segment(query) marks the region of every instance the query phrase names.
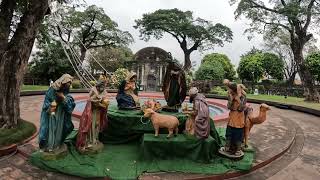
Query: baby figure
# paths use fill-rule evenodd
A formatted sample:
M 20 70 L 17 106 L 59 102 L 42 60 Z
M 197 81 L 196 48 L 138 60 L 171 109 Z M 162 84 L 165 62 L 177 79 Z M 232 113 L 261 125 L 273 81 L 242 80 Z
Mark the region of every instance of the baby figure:
M 238 84 L 236 85 L 236 84 L 231 82 L 227 79 L 224 79 L 223 83 L 226 87 L 227 85 L 228 90 L 228 94 L 230 97 L 232 102 L 233 98 L 234 99 L 239 103 L 241 102 L 240 97 L 243 96 L 241 95 L 246 96 L 245 87 L 243 84 Z M 235 84 L 236 86 L 235 88 Z M 236 88 L 236 90 L 234 89 Z
M 53 101 L 51 104 L 50 109 L 50 113 L 51 115 L 55 115 L 55 110 L 56 112 L 57 105 L 56 101 Z

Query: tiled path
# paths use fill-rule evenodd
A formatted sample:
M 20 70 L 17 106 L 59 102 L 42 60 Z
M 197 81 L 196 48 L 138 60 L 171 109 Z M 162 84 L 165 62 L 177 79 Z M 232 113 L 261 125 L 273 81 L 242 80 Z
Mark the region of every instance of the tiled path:
M 284 110 L 272 107 L 267 120 L 264 124 L 255 126 L 250 137 L 250 143 L 257 148 L 257 155 L 255 164 L 258 164 L 277 154 L 290 145 L 294 137 L 296 139 L 288 152 L 275 161 L 263 168 L 257 170 L 239 179 L 258 179 L 283 180 L 300 179 L 307 180 L 320 179 L 320 118 L 315 116 L 289 110 Z M 12 156 L 0 158 L 0 180 L 19 179 L 80 179 L 80 178 L 54 173 L 44 171 L 30 165 L 22 155 L 16 154 Z M 43 96 L 29 96 L 25 97 L 21 97 L 21 117 L 26 120 L 32 122 L 39 127 L 39 119 Z M 187 177 L 183 174 L 175 173 L 167 174 L 162 173 L 142 176 L 142 179 L 182 179 Z M 34 150 L 37 146 L 36 139 L 23 147 L 19 147 L 22 149 Z M 146 95 L 159 96 L 159 93 L 149 93 L 140 95 Z M 221 122 L 216 124 L 218 126 L 225 126 L 225 123 Z M 203 177 L 203 175 L 192 175 L 191 177 Z M 83 96 L 83 94 L 74 94 L 75 97 L 79 96 Z M 219 100 L 223 105 L 227 102 Z M 78 123 L 76 119 L 74 121 L 76 127 Z M 257 109 L 257 104 L 252 106 Z

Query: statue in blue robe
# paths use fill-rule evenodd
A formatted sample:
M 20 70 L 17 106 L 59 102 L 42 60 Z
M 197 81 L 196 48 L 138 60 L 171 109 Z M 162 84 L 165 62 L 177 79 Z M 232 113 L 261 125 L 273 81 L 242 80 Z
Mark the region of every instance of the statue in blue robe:
M 121 82 L 119 86 L 118 91 L 116 98 L 118 105 L 119 109 L 124 109 L 126 110 L 135 109 L 139 108 L 140 104 L 138 95 L 138 91 L 136 83 L 136 74 L 132 73 L 129 73 L 126 79 L 122 81 Z
M 75 107 L 75 102 L 71 95 L 69 95 L 69 91 L 70 87 L 73 77 L 68 74 L 64 74 L 64 75 L 54 82 L 51 86 L 46 93 L 42 109 L 40 122 L 39 143 L 39 148 L 46 152 L 51 152 L 55 150 L 60 148 L 63 143 L 65 139 L 73 130 L 74 126 L 71 120 L 72 111 Z

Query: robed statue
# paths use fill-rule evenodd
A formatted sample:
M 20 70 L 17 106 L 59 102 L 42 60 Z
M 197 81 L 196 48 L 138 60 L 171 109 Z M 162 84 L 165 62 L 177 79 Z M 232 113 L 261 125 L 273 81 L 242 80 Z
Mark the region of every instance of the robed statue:
M 138 88 L 136 83 L 136 79 L 137 77 L 135 73 L 128 73 L 128 74 L 125 80 L 121 81 L 120 86 L 119 84 L 118 92 L 116 98 L 118 105 L 119 109 L 128 109 L 126 110 L 132 109 L 136 109 L 140 107 L 140 104 L 138 94 Z
M 172 61 L 168 64 L 167 68 L 163 83 L 162 90 L 164 93 L 165 99 L 167 103 L 168 106 L 174 108 L 180 107 L 184 100 L 185 100 L 186 94 L 186 83 L 185 74 L 182 68 L 177 62 Z
M 63 143 L 65 139 L 73 130 L 74 126 L 71 120 L 72 111 L 75 107 L 75 103 L 73 97 L 69 93 L 70 86 L 72 82 L 73 77 L 68 74 L 64 74 L 64 75 L 54 82 L 51 86 L 46 93 L 42 109 L 40 122 L 39 141 L 39 147 L 41 151 L 47 152 L 52 154 L 58 151 L 64 151 L 66 147 Z
M 100 78 L 96 85 L 92 87 L 89 93 L 89 100 L 88 100 L 84 111 L 80 119 L 80 122 L 76 145 L 79 152 L 84 153 L 96 153 L 103 149 L 103 144 L 99 140 L 99 133 L 103 131 L 107 124 L 107 112 L 109 101 L 107 96 L 106 85 L 106 79 Z

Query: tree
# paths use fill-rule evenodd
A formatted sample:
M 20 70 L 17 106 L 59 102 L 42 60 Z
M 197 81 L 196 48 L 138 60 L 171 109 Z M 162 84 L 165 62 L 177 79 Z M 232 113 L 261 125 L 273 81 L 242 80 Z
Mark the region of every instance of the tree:
M 93 56 L 107 71 L 112 72 L 116 71 L 119 68 L 123 68 L 125 64 L 126 61 L 128 61 L 132 60 L 133 54 L 131 50 L 131 49 L 124 47 L 115 48 L 111 47 L 112 48 L 100 48 L 93 51 Z M 93 58 L 89 59 L 90 66 L 92 69 L 97 70 L 103 70 Z
M 236 72 L 233 65 L 230 60 L 226 55 L 217 53 L 212 53 L 207 55 L 203 58 L 202 63 L 209 62 L 216 62 L 216 61 L 221 63 L 223 67 L 224 71 L 224 78 L 226 79 L 233 80 L 235 76 Z
M 213 48 L 217 45 L 219 46 L 223 46 L 225 42 L 231 42 L 233 35 L 231 30 L 227 27 L 219 23 L 214 25 L 209 21 L 200 18 L 194 19 L 192 11 L 183 11 L 176 9 L 161 9 L 151 13 L 143 15 L 142 19 L 136 20 L 136 24 L 135 28 L 139 30 L 141 39 L 148 41 L 152 35 L 157 39 L 162 38 L 164 33 L 167 33 L 173 36 L 178 42 L 180 46 L 184 53 L 185 58 L 184 69 L 186 70 L 190 70 L 191 66 L 190 54 L 196 50 L 204 50 Z
M 222 80 L 224 77 L 224 72 L 223 65 L 218 61 L 209 61 L 201 64 L 199 68 L 196 72 L 195 75 L 197 80 Z
M 278 80 L 282 80 L 284 75 L 283 76 L 283 71 L 284 65 L 282 60 L 275 54 L 269 53 L 265 53 L 257 49 L 254 53 L 252 50 L 242 56 L 237 70 L 240 78 L 243 80 L 248 80 L 253 82 L 257 82 L 259 80 L 264 76 L 267 77 L 271 77 Z
M 315 52 L 307 56 L 306 61 L 307 66 L 309 69 L 311 73 L 318 82 L 320 82 L 320 52 Z
M 294 82 L 297 72 L 298 74 L 298 69 L 297 65 L 294 60 L 294 56 L 290 46 L 290 35 L 283 30 L 281 29 L 276 32 L 266 32 L 264 36 L 264 45 L 266 50 L 269 51 L 276 53 L 282 60 L 284 64 L 284 73 L 285 79 L 286 79 L 289 86 L 292 86 Z M 308 42 L 307 42 L 304 48 L 304 53 L 309 54 L 318 51 L 316 46 L 314 45 L 316 40 L 313 38 Z
M 283 80 L 284 76 L 284 64 L 282 60 L 276 54 L 270 53 L 263 53 L 262 60 L 262 64 L 264 71 L 264 72 L 267 77 L 270 76 L 275 79 L 279 80 Z
M 319 12 L 320 14 L 320 8 L 319 3 L 315 0 L 287 0 L 271 1 L 267 4 L 260 0 L 231 0 L 231 4 L 238 3 L 235 13 L 237 19 L 242 15 L 251 20 L 250 28 L 245 32 L 256 32 L 263 33 L 267 32 L 271 33 L 282 30 L 288 33 L 290 38 L 290 47 L 292 51 L 295 63 L 297 64 L 298 70 L 305 88 L 306 101 L 319 101 L 319 92 L 315 87 L 313 77 L 305 62 L 303 54 L 303 50 L 307 42 L 309 42 L 313 35 L 310 31 L 311 29 L 316 27 L 320 19 Z
M 58 23 L 62 26 L 57 26 L 55 17 L 50 17 L 48 18 L 44 27 L 48 27 L 53 35 L 60 38 L 67 43 L 71 42 L 71 45 L 75 45 L 79 47 L 80 53 L 80 61 L 83 62 L 86 56 L 87 50 L 90 49 L 102 47 L 112 47 L 125 46 L 133 42 L 133 39 L 130 33 L 126 31 L 121 31 L 118 27 L 117 23 L 111 20 L 109 16 L 106 15 L 103 9 L 93 5 L 88 7 L 83 11 L 78 11 L 73 7 L 65 7 L 64 10 L 66 11 L 61 18 L 61 21 Z
M 48 11 L 48 1 L 28 0 L 29 1 L 7 0 L 2 0 L 0 4 L 0 95 L 0 128 L 12 128 L 16 127 L 20 116 L 19 99 L 20 101 L 20 88 L 22 84 L 24 74 L 31 51 L 39 28 L 45 15 Z
M 262 63 L 263 55 L 262 53 L 256 53 L 254 54 L 250 54 L 242 56 L 238 67 L 237 70 L 238 74 L 240 79 L 249 81 L 256 82 L 261 79 L 264 73 L 263 62 Z
M 50 79 L 55 80 L 62 76 L 63 74 L 67 73 L 73 75 L 75 74 L 74 70 L 72 66 L 64 53 L 64 51 L 60 43 L 56 41 L 51 42 L 53 43 L 41 44 L 41 45 L 37 47 L 42 50 L 38 51 L 30 63 L 28 67 L 30 72 L 33 76 L 41 78 L 41 82 L 46 84 L 48 83 Z

